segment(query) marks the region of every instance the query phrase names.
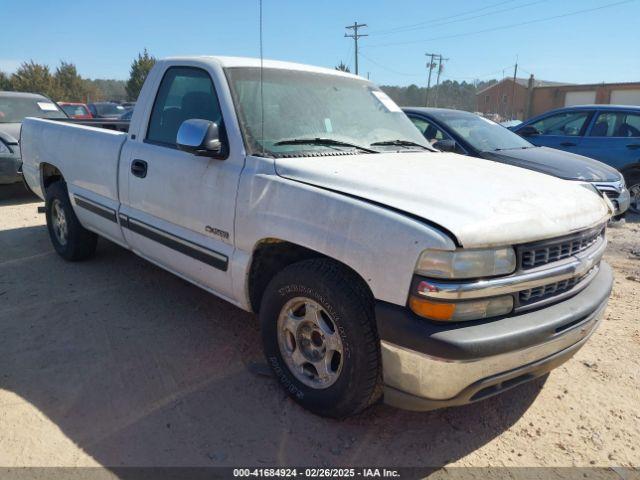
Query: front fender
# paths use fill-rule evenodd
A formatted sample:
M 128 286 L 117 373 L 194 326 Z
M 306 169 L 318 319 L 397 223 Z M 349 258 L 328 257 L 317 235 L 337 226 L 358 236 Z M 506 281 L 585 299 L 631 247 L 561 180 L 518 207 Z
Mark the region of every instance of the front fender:
M 297 244 L 340 261 L 354 270 L 367 282 L 376 299 L 405 306 L 413 272 L 419 255 L 425 248 L 455 249 L 455 241 L 433 226 L 395 211 L 335 192 L 280 177 L 273 172 L 263 171 L 253 171 L 249 161 L 240 181 L 236 215 L 236 245 L 240 257 L 245 258 L 245 278 L 234 278 L 234 288 L 236 292 L 246 291 L 245 286 L 251 255 L 257 243 L 266 238 L 275 238 Z

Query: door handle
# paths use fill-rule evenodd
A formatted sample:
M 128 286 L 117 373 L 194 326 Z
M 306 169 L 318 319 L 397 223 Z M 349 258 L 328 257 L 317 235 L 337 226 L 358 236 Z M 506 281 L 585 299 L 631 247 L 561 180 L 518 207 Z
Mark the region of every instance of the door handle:
M 139 159 L 134 159 L 131 164 L 131 173 L 135 176 L 141 178 L 145 178 L 147 174 L 147 162 Z
M 572 146 L 576 146 L 577 145 L 576 143 L 567 141 L 568 142 L 561 142 L 560 145 L 563 146 L 568 147 Z
M 626 145 L 627 148 L 633 150 L 640 149 L 640 144 L 630 144 Z

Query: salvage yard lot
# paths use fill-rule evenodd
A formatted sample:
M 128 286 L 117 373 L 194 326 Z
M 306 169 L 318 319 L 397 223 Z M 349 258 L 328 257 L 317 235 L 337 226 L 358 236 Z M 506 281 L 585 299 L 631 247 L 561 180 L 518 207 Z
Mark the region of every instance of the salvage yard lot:
M 580 353 L 548 377 L 479 404 L 426 413 L 405 412 L 380 405 L 344 422 L 314 416 L 290 401 L 274 379 L 261 373 L 262 356 L 257 319 L 102 239 L 95 259 L 80 263 L 66 263 L 51 249 L 43 216 L 36 212 L 41 203 L 16 186 L 0 186 L 0 466 L 156 466 L 267 465 L 438 466 L 448 464 L 475 466 L 592 466 L 628 466 L 640 464 L 640 217 L 630 217 L 626 225 L 609 229 L 609 246 L 605 256 L 616 272 L 614 289 L 603 323 Z

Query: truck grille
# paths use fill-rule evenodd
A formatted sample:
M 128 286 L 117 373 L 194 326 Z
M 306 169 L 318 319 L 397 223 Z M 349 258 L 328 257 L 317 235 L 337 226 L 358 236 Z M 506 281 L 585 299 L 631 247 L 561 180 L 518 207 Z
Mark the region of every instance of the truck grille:
M 519 264 L 519 269 L 525 270 L 541 266 L 567 258 L 585 250 L 597 242 L 604 232 L 604 225 L 593 229 L 587 230 L 570 236 L 529 244 L 519 245 L 517 249 Z
M 558 295 L 571 289 L 592 273 L 593 273 L 593 269 L 581 276 L 564 280 L 550 284 L 533 288 L 519 292 L 519 305 L 525 305 L 540 301 L 553 296 Z
M 613 190 L 609 190 L 601 189 L 601 193 L 605 194 L 609 199 L 617 199 L 619 195 L 619 192 Z

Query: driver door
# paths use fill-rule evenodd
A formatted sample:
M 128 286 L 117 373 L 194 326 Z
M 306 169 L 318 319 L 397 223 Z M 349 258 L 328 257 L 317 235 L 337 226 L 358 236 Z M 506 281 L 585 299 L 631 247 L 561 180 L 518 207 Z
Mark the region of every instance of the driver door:
M 127 153 L 128 163 L 124 162 L 121 168 L 127 168 L 128 198 L 121 208 L 120 219 L 128 244 L 140 255 L 197 284 L 224 296 L 231 296 L 231 283 L 229 263 L 234 247 L 233 231 L 235 197 L 243 159 L 233 152 L 223 161 L 178 150 L 176 143 L 177 131 L 184 120 L 197 118 L 216 122 L 224 133 L 224 122 L 214 84 L 209 73 L 202 68 L 175 66 L 165 70 L 149 115 L 147 127 Z

